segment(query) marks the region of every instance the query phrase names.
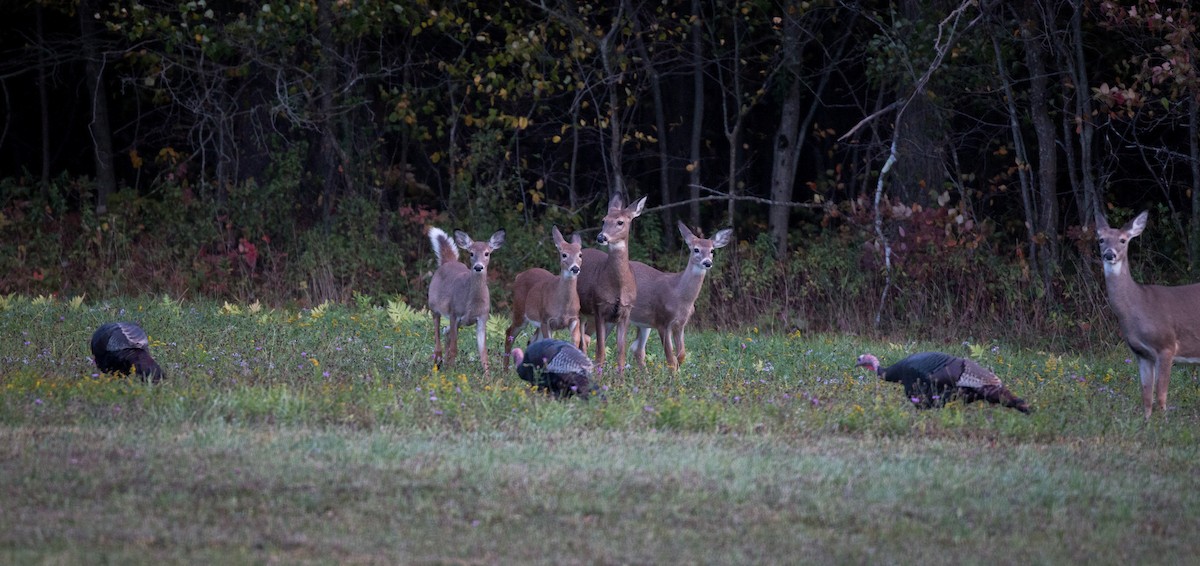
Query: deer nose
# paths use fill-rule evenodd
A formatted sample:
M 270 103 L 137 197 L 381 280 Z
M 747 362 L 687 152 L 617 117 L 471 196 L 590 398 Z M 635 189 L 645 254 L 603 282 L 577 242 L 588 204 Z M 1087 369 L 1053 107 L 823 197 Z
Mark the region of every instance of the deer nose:
M 708 269 L 712 267 L 712 260 L 708 259 L 706 259 L 701 262 L 702 266 L 706 269 Z
M 607 237 L 604 233 L 601 233 L 597 235 L 597 242 L 602 244 L 607 242 L 608 238 Z
M 1113 261 L 1116 259 L 1116 255 L 1114 251 L 1110 249 L 1103 251 L 1102 257 L 1106 261 Z
M 575 274 L 579 274 L 580 270 L 579 266 L 574 265 L 569 268 L 570 273 Z
M 479 272 L 483 272 L 484 270 L 484 266 L 479 264 L 477 264 L 473 266 L 474 271 Z

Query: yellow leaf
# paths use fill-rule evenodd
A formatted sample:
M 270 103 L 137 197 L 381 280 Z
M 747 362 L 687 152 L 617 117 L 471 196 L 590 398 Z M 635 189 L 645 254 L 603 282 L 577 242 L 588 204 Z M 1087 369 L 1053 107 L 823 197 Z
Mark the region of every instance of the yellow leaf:
M 556 135 L 551 138 L 552 142 L 556 144 L 561 142 L 561 136 L 557 135 Z

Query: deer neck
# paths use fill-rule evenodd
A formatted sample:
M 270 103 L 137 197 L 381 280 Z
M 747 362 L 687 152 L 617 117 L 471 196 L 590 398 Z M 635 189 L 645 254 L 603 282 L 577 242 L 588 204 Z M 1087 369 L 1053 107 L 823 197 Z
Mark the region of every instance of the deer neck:
M 680 298 L 692 303 L 698 298 L 703 282 L 708 270 L 704 269 L 698 265 L 689 262 L 685 270 L 674 275 L 674 279 L 672 287 Z
M 1122 322 L 1128 320 L 1137 313 L 1142 302 L 1143 287 L 1134 281 L 1129 271 L 1129 266 L 1126 260 L 1114 263 L 1104 262 L 1104 271 L 1106 288 L 1110 304 Z
M 554 304 L 558 305 L 573 306 L 578 310 L 579 301 L 578 292 L 578 276 L 563 272 L 554 287 L 553 294 Z
M 609 270 L 613 276 L 625 280 L 632 281 L 632 272 L 629 266 L 629 252 L 627 242 L 611 243 L 608 252 L 607 265 Z

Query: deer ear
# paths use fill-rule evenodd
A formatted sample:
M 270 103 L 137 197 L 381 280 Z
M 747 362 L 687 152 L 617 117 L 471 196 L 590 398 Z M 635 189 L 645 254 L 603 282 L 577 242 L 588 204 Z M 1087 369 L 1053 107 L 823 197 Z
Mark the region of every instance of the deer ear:
M 633 210 L 632 212 L 632 216 L 635 217 L 639 216 L 642 212 L 644 208 L 645 203 L 648 197 L 644 196 L 632 205 Z
M 717 232 L 713 239 L 715 249 L 724 247 L 730 243 L 732 236 L 732 229 L 724 229 Z
M 1148 211 L 1143 211 L 1128 224 L 1125 229 L 1129 232 L 1130 238 L 1135 237 L 1141 233 L 1145 229 L 1148 219 Z
M 576 232 L 575 234 L 574 232 L 571 241 L 573 245 L 580 246 L 582 245 L 582 242 L 580 234 Z
M 620 209 L 624 207 L 624 202 L 620 194 L 617 193 L 612 195 L 608 207 L 610 209 Z
M 1109 229 L 1110 227 L 1105 217 L 1101 212 L 1097 211 L 1094 215 L 1094 222 L 1097 230 L 1104 229 Z
M 557 226 L 553 226 L 552 233 L 553 238 L 556 246 L 561 246 L 566 241 L 561 232 Z
M 489 245 L 493 250 L 501 247 L 505 240 L 505 230 L 501 229 L 496 232 L 490 237 L 489 241 Z
M 690 246 L 692 241 L 697 237 L 690 230 L 682 220 L 677 220 L 677 227 L 680 234 L 684 241 Z
M 473 244 L 472 238 L 466 233 L 460 230 L 456 230 L 454 233 L 454 240 L 457 245 L 461 248 L 465 249 L 469 247 Z

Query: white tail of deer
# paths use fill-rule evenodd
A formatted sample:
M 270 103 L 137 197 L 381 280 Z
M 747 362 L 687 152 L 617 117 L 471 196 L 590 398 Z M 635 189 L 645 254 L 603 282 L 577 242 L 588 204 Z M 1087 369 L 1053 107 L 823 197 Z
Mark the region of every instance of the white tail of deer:
M 490 297 L 487 281 L 487 268 L 493 251 L 501 247 L 505 237 L 504 230 L 496 231 L 487 242 L 474 242 L 466 232 L 455 231 L 453 242 L 442 229 L 430 227 L 428 234 L 439 264 L 429 285 L 428 302 L 432 314 L 435 332 L 434 361 L 440 365 L 444 361 L 453 366 L 457 353 L 458 326 L 476 325 L 476 339 L 479 357 L 485 373 L 489 370 L 486 349 L 486 324 L 490 311 Z M 443 359 L 440 319 L 443 315 L 448 319 L 446 355 Z M 469 253 L 470 266 L 459 262 L 457 248 L 461 248 Z
M 556 276 L 543 268 L 533 268 L 517 274 L 512 287 L 512 322 L 505 335 L 505 352 L 511 351 L 516 334 L 527 323 L 537 328 L 537 335 L 543 338 L 552 338 L 552 331 L 566 328 L 570 330 L 572 344 L 579 347 L 581 330 L 579 322 L 580 304 L 577 285 L 582 263 L 582 243 L 579 235 L 575 233 L 569 243 L 562 235 L 556 225 L 553 229 L 554 242 L 559 254 L 560 275 Z M 504 369 L 508 369 L 509 359 L 506 355 Z
M 640 215 L 645 205 L 645 196 L 626 208 L 620 196 L 616 194 L 610 201 L 597 241 L 608 246 L 608 254 L 591 248 L 583 250 L 583 264 L 578 286 L 582 315 L 591 315 L 596 333 L 596 364 L 601 367 L 605 361 L 606 331 L 610 324 L 616 326 L 618 347 L 617 352 L 617 371 L 623 373 L 626 361 L 627 334 L 631 313 L 637 292 L 636 284 L 629 266 L 629 241 L 633 219 Z
M 685 360 L 684 329 L 695 310 L 694 306 L 701 289 L 705 276 L 712 267 L 714 250 L 725 246 L 731 241 L 732 229 L 721 230 L 711 239 L 700 238 L 693 233 L 680 221 L 677 228 L 689 249 L 689 261 L 684 271 L 677 273 L 664 273 L 641 262 L 631 262 L 631 269 L 639 290 L 631 316 L 632 324 L 638 328 L 638 334 L 633 345 L 634 356 L 640 366 L 645 366 L 646 346 L 651 328 L 658 332 L 662 341 L 666 362 L 673 371 Z
M 1155 396 L 1160 410 L 1165 411 L 1170 373 L 1174 362 L 1200 363 L 1200 284 L 1181 286 L 1142 285 L 1133 281 L 1129 268 L 1127 253 L 1130 240 L 1143 232 L 1149 213 L 1145 210 L 1121 229 L 1111 229 L 1102 215 L 1096 215 L 1097 233 L 1110 306 L 1116 314 L 1125 340 L 1137 358 L 1141 383 L 1144 417 L 1151 417 Z

